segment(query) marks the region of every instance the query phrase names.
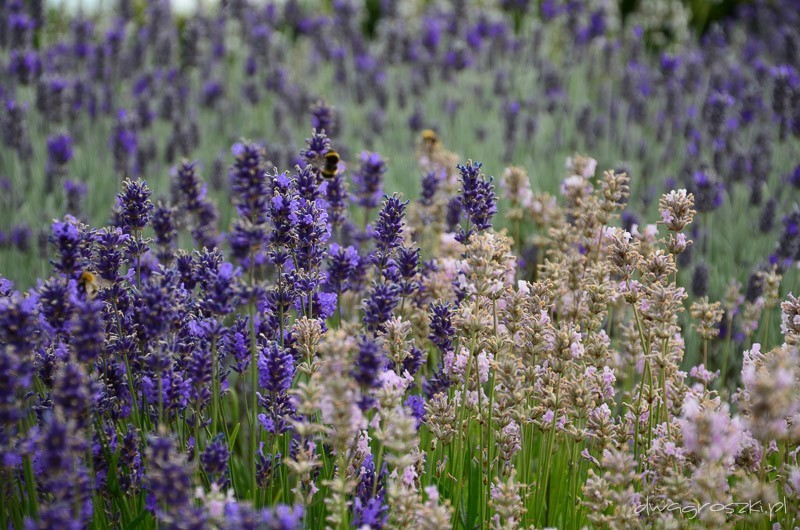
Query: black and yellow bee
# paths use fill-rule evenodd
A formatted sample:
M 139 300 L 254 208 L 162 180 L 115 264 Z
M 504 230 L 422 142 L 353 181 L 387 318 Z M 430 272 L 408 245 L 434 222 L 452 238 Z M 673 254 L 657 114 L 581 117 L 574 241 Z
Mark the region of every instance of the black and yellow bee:
M 434 150 L 440 145 L 440 141 L 439 137 L 435 131 L 431 129 L 426 129 L 421 132 L 421 140 L 423 147 L 430 151 Z
M 340 158 L 339 154 L 333 150 L 329 150 L 323 157 L 323 162 L 319 170 L 323 178 L 328 179 L 333 179 L 338 174 Z
M 95 273 L 87 271 L 83 271 L 78 278 L 78 285 L 80 290 L 85 293 L 87 300 L 93 300 L 100 291 L 111 287 L 112 283 L 111 281 L 98 277 Z

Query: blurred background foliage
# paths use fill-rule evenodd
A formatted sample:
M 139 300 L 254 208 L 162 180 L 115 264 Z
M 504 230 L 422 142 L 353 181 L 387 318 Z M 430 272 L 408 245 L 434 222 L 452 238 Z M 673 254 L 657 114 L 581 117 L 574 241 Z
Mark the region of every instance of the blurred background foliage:
M 734 15 L 736 7 L 751 0 L 682 0 L 683 4 L 689 8 L 692 14 L 690 24 L 698 35 L 703 35 L 714 22 Z M 94 7 L 100 11 L 112 4 L 114 0 L 75 0 L 71 1 L 57 0 L 51 3 L 51 15 L 57 19 L 64 12 L 66 7 L 90 10 Z M 369 15 L 364 22 L 364 31 L 366 35 L 375 36 L 375 30 L 381 18 L 381 0 L 363 0 Z M 621 15 L 624 20 L 631 14 L 639 10 L 644 3 L 654 0 L 618 0 Z M 186 0 L 182 2 L 172 2 L 183 9 L 211 4 L 213 0 Z M 137 0 L 134 4 L 138 20 L 143 20 L 148 0 Z M 509 4 L 522 5 L 529 10 L 533 5 L 540 9 L 543 0 L 525 1 L 526 0 L 507 2 Z M 326 8 L 331 9 L 332 0 L 322 0 L 318 3 L 324 4 Z M 29 4 L 40 0 L 24 0 Z

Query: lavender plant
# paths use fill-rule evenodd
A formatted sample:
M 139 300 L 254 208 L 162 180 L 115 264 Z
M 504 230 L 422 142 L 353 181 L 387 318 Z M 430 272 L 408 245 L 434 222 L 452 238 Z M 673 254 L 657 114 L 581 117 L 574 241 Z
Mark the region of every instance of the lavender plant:
M 139 10 L 125 1 L 110 15 L 44 13 L 38 2 L 0 5 L 2 127 L 0 239 L 0 524 L 4 528 L 463 528 L 795 527 L 799 518 L 800 304 L 796 298 L 800 237 L 796 200 L 798 113 L 797 14 L 788 3 L 752 2 L 693 42 L 679 2 L 652 2 L 624 21 L 609 2 L 501 2 L 498 7 L 383 2 L 374 35 L 363 32 L 364 7 L 346 0 L 315 10 L 299 2 L 257 4 L 235 2 L 178 19 L 164 0 Z M 607 153 L 600 161 L 581 152 Z

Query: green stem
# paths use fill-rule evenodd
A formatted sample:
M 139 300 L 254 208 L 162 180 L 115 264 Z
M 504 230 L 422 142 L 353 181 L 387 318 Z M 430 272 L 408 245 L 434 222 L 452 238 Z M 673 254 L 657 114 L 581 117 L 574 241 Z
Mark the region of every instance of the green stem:
M 633 308 L 645 360 L 642 378 L 637 399 L 636 412 L 635 436 L 634 441 L 634 455 L 638 460 L 638 455 L 639 421 L 645 381 L 649 378 L 649 384 L 652 385 L 652 376 L 649 355 L 650 350 L 648 341 L 645 340 L 645 335 L 643 329 L 640 314 L 634 304 Z
M 661 367 L 659 375 L 660 379 L 660 385 L 663 397 L 663 421 L 665 421 L 668 435 L 670 431 L 670 428 L 668 402 L 668 389 L 666 379 L 666 357 L 669 343 L 669 339 L 665 339 L 663 349 L 664 366 Z M 662 420 L 662 415 L 659 413 L 659 419 Z
M 163 403 L 163 377 L 161 371 L 159 370 L 157 378 L 158 380 L 158 420 L 159 426 L 163 425 L 163 414 L 164 410 Z
M 347 515 L 347 499 L 343 492 L 339 492 L 339 528 L 342 530 L 349 530 L 349 523 Z M 347 464 L 344 454 L 339 454 L 338 472 L 341 474 L 340 478 L 343 482 L 346 480 Z M 376 472 L 374 483 L 378 482 L 379 471 Z
M 137 251 L 136 262 L 136 281 L 137 291 L 141 291 L 141 255 Z M 135 240 L 137 244 L 137 250 L 142 246 L 140 244 L 141 240 L 141 230 L 135 230 Z
M 559 376 L 556 382 L 556 386 L 555 390 L 556 398 L 553 414 L 553 418 L 548 433 L 544 458 L 545 460 L 543 471 L 540 476 L 540 484 L 537 489 L 536 517 L 538 518 L 541 512 L 545 507 L 544 497 L 549 486 L 550 469 L 552 458 L 552 452 L 558 416 L 560 386 L 561 380 Z
M 258 404 L 257 400 L 258 378 L 258 354 L 256 344 L 255 321 L 255 308 L 252 291 L 248 305 L 249 315 L 250 349 L 251 357 L 250 365 L 251 393 L 250 422 L 250 442 L 249 451 L 251 483 L 252 491 L 251 493 L 253 502 L 257 501 L 257 484 L 256 480 L 257 472 L 257 461 L 256 457 L 257 445 L 257 408 Z M 251 251 L 249 268 L 250 270 L 250 284 L 251 290 L 254 290 L 255 284 L 254 273 L 253 254 Z
M 729 316 L 727 320 L 727 333 L 725 349 L 723 356 L 723 362 L 721 376 L 720 378 L 721 386 L 723 389 L 727 387 L 727 380 L 726 380 L 728 365 L 728 360 L 731 354 L 732 342 L 732 337 L 733 333 L 732 328 L 732 317 Z
M 38 497 L 36 491 L 36 484 L 30 455 L 25 455 L 23 463 L 23 469 L 29 504 L 29 509 L 34 519 L 38 519 Z
M 378 477 L 380 473 L 381 468 L 383 464 L 384 446 L 383 442 L 378 442 L 378 446 L 377 448 L 374 463 L 375 461 L 375 468 L 376 477 Z M 379 480 L 376 478 L 373 482 L 373 491 L 372 495 L 375 496 L 377 492 L 377 487 Z
M 221 393 L 220 368 L 219 363 L 219 356 L 217 352 L 216 337 L 215 335 L 212 339 L 211 349 L 212 361 L 212 437 L 217 435 L 219 424 Z
M 284 309 L 282 301 L 279 307 L 279 340 L 282 347 L 284 346 Z M 278 267 L 277 276 L 277 283 L 278 293 L 281 300 L 283 299 L 282 286 L 282 272 L 281 267 Z
M 2 473 L 0 473 L 0 505 L 2 505 L 2 508 L 0 508 L 0 528 L 5 529 L 10 528 L 7 520 L 7 512 L 6 506 L 8 506 L 7 483 L 7 479 L 5 470 L 2 470 Z
M 577 442 L 573 440 L 573 444 L 571 454 L 571 467 L 570 478 L 572 482 L 572 499 L 573 505 L 570 509 L 572 517 L 572 528 L 579 528 L 577 523 L 578 513 L 580 512 L 578 500 L 578 486 L 581 481 L 581 474 L 580 472 L 581 462 L 578 458 L 579 454 Z
M 456 515 L 453 520 L 454 529 L 458 521 L 458 513 L 460 509 L 461 497 L 463 486 L 465 481 L 464 472 L 469 451 L 464 451 L 462 445 L 462 436 L 461 431 L 463 427 L 466 406 L 468 383 L 471 373 L 473 354 L 476 346 L 477 336 L 473 335 L 470 346 L 468 362 L 462 389 L 461 400 L 457 417 L 457 423 L 456 428 L 458 432 L 454 452 L 454 456 L 460 460 L 458 472 L 455 476 L 457 480 L 455 502 L 454 507 Z M 469 428 L 468 424 L 463 435 L 467 444 L 469 440 Z
M 484 488 L 483 477 L 479 477 L 479 497 L 480 501 L 479 505 L 480 521 L 480 527 L 482 530 L 485 519 L 486 488 Z M 478 435 L 477 453 L 479 461 L 478 467 L 482 474 L 483 471 L 483 438 L 484 430 L 482 421 L 478 421 L 479 437 Z M 480 374 L 478 374 L 478 410 L 483 411 L 481 386 L 480 381 Z
M 130 391 L 132 403 L 132 410 L 134 421 L 138 425 L 142 432 L 145 432 L 143 421 L 139 413 L 139 403 L 136 389 L 134 385 L 133 376 L 127 354 L 126 352 L 123 357 L 125 366 L 127 380 Z

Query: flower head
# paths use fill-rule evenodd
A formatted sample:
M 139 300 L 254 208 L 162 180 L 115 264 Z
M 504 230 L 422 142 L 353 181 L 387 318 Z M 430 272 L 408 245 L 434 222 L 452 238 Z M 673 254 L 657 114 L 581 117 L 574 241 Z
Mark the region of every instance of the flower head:
M 121 193 L 117 195 L 117 207 L 119 215 L 119 221 L 121 226 L 135 232 L 143 230 L 148 224 L 154 207 L 150 199 L 152 193 L 146 182 L 140 179 L 134 180 L 126 179 L 123 183 L 123 188 Z
M 469 222 L 468 228 L 459 232 L 457 239 L 464 244 L 469 240 L 470 235 L 476 231 L 484 230 L 492 226 L 492 218 L 497 211 L 496 198 L 493 183 L 493 177 L 486 177 L 480 170 L 483 165 L 479 162 L 473 163 L 470 159 L 466 165 L 458 165 L 462 187 L 460 191 L 460 200 L 461 206 Z

